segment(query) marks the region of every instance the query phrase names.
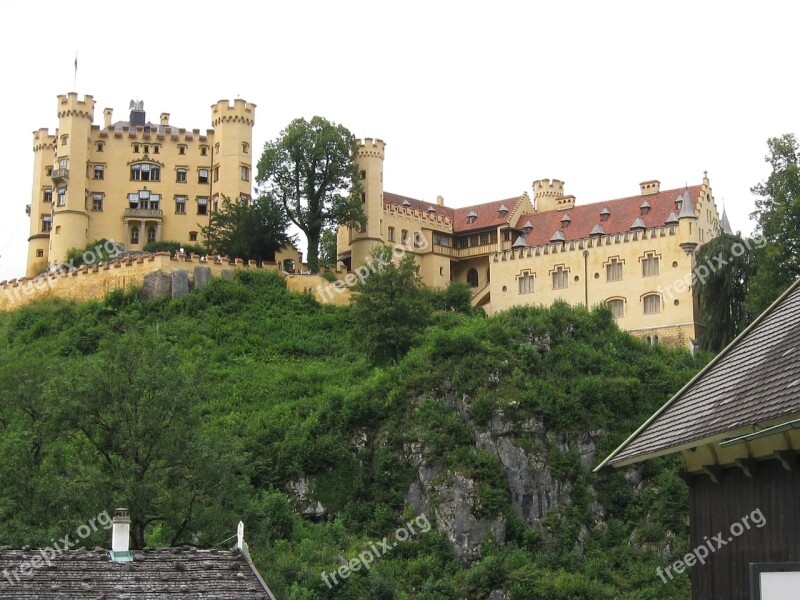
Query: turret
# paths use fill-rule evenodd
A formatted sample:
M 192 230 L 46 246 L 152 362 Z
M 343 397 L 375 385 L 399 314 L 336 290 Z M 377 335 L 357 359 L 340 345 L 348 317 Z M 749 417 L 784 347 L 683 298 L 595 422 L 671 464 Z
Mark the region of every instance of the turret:
M 50 228 L 52 224 L 52 213 L 53 181 L 47 169 L 53 167 L 53 158 L 56 145 L 56 136 L 49 133 L 48 128 L 42 128 L 33 133 L 34 166 L 30 210 L 30 233 L 26 272 L 26 276 L 32 276 L 43 270 L 48 263 Z
M 564 182 L 553 178 L 552 182 L 547 178 L 546 179 L 533 181 L 534 203 L 535 212 L 544 212 L 554 210 L 561 208 L 557 199 L 564 197 Z
M 252 194 L 253 166 L 255 160 L 252 147 L 252 131 L 255 121 L 255 105 L 237 97 L 232 104 L 227 100 L 221 100 L 211 106 L 212 112 L 213 142 L 209 159 L 212 174 L 210 192 L 213 197 L 228 196 L 233 202 L 245 195 L 249 198 Z
M 89 221 L 86 206 L 85 192 L 88 188 L 87 171 L 89 156 L 88 140 L 90 139 L 95 102 L 92 96 L 86 95 L 82 101 L 75 92 L 58 96 L 58 111 L 59 125 L 56 138 L 56 156 L 52 171 L 53 191 L 53 216 L 48 259 L 50 263 L 65 261 L 67 251 L 72 248 L 82 248 L 89 243 Z
M 367 218 L 367 225 L 360 231 L 356 228 L 352 233 L 352 250 L 351 269 L 363 264 L 374 246 L 383 242 L 381 227 L 383 208 L 383 167 L 385 148 L 385 143 L 379 139 L 365 138 L 358 146 L 356 161 L 358 166 L 362 188 L 362 205 Z
M 687 189 L 683 194 L 678 196 L 676 200 L 676 204 L 680 203 L 680 210 L 678 214 L 679 232 L 681 241 L 680 246 L 687 254 L 691 254 L 695 250 L 699 243 L 699 235 L 698 218 L 695 212 L 693 201 Z

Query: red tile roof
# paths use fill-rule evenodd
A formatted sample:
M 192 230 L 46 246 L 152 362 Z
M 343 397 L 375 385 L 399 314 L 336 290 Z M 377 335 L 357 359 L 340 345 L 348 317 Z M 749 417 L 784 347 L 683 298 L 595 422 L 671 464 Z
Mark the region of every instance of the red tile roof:
M 509 215 L 513 212 L 520 200 L 519 197 L 510 198 L 462 208 L 452 208 L 384 191 L 384 202 L 402 207 L 406 201 L 412 209 L 427 212 L 431 206 L 436 210 L 436 214 L 450 218 L 453 222 L 453 229 L 455 233 L 464 232 L 496 227 L 507 222 Z M 477 212 L 477 217 L 472 223 L 468 223 L 467 216 L 472 211 Z M 499 214 L 499 209 L 504 203 L 509 211 L 503 214 Z
M 534 226 L 526 238 L 527 246 L 537 246 L 549 243 L 556 231 L 562 230 L 566 241 L 588 238 L 595 225 L 602 224 L 606 235 L 628 232 L 635 220 L 640 216 L 648 228 L 663 226 L 672 211 L 677 211 L 675 202 L 676 198 L 688 190 L 695 207 L 702 185 L 688 187 L 662 191 L 656 194 L 644 196 L 640 195 L 619 199 L 576 206 L 566 210 L 554 210 L 541 213 L 525 214 L 521 215 L 516 224 L 516 229 L 521 229 L 529 219 Z M 600 223 L 600 212 L 604 207 L 608 207 L 610 214 L 607 221 Z M 646 199 L 651 207 L 647 215 L 641 215 L 641 205 Z M 567 213 L 571 220 L 567 228 L 563 230 L 561 220 Z

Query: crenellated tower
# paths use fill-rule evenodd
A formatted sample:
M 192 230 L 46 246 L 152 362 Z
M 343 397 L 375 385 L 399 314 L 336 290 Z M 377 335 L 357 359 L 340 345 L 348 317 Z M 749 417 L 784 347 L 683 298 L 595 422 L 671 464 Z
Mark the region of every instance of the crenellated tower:
M 558 199 L 564 196 L 564 182 L 556 179 L 551 180 L 547 179 L 533 181 L 534 203 L 535 212 L 544 212 L 559 209 Z
M 344 231 L 347 236 L 351 235 L 351 268 L 364 264 L 374 246 L 384 243 L 382 228 L 383 202 L 383 168 L 385 148 L 384 140 L 369 138 L 365 138 L 359 145 L 356 158 L 362 185 L 362 205 L 367 218 L 366 226 L 360 230 L 353 228 L 351 232 L 344 228 L 340 232 Z M 341 243 L 343 241 L 340 236 L 339 248 L 343 247 Z
M 213 197 L 227 196 L 234 201 L 239 199 L 244 195 L 249 198 L 252 193 L 253 170 L 255 160 L 252 145 L 252 132 L 255 121 L 255 113 L 256 105 L 237 98 L 231 106 L 228 100 L 221 100 L 212 106 L 213 144 L 211 150 L 211 192 Z
M 26 276 L 32 276 L 43 270 L 48 265 L 48 257 L 50 233 L 52 222 L 53 181 L 48 169 L 52 169 L 56 147 L 56 136 L 49 133 L 48 128 L 41 128 L 33 133 L 34 166 L 31 201 L 29 214 L 30 218 L 30 231 Z
M 77 93 L 72 92 L 66 95 L 58 95 L 58 114 L 59 124 L 55 141 L 55 159 L 51 176 L 53 185 L 52 222 L 48 258 L 50 264 L 64 262 L 68 250 L 72 248 L 82 248 L 89 243 L 89 217 L 87 208 L 88 182 L 87 175 L 95 101 L 91 95 L 85 95 L 83 99 L 79 99 Z

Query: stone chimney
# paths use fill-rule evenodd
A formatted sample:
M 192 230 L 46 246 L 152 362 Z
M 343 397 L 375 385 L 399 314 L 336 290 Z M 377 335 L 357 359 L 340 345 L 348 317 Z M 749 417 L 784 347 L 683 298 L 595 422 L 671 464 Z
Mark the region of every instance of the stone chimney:
M 112 521 L 112 553 L 122 552 L 127 553 L 130 548 L 130 527 L 131 521 L 128 509 L 124 508 L 116 508 L 115 515 Z
M 168 126 L 169 124 L 169 120 L 170 114 L 168 113 L 161 113 L 160 118 L 160 124 L 163 126 Z
M 444 206 L 444 200 L 442 196 L 438 194 L 437 199 L 437 205 L 442 206 Z
M 645 196 L 654 194 L 659 193 L 660 187 L 660 182 L 657 180 L 649 180 L 640 183 L 641 196 Z
M 110 127 L 112 123 L 112 119 L 113 109 L 111 108 L 105 108 L 103 112 L 104 116 L 104 125 L 106 129 L 110 128 Z

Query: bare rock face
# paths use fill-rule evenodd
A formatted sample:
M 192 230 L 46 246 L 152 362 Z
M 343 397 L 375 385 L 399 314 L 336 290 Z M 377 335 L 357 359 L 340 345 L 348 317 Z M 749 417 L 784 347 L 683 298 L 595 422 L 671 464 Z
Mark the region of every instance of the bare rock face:
M 168 275 L 160 272 L 155 272 L 144 275 L 142 293 L 144 298 L 148 300 L 165 297 L 171 297 L 172 278 Z
M 211 278 L 211 271 L 209 267 L 205 266 L 197 266 L 194 270 L 194 285 L 195 289 L 199 289 L 207 286 Z
M 322 519 L 326 515 L 327 511 L 320 501 L 313 500 L 308 479 L 302 476 L 300 479 L 289 482 L 286 486 L 286 491 L 290 496 L 296 511 L 300 513 L 305 518 L 316 520 Z
M 188 272 L 181 270 L 174 270 L 172 273 L 172 299 L 177 299 L 186 296 L 189 292 L 189 281 Z

